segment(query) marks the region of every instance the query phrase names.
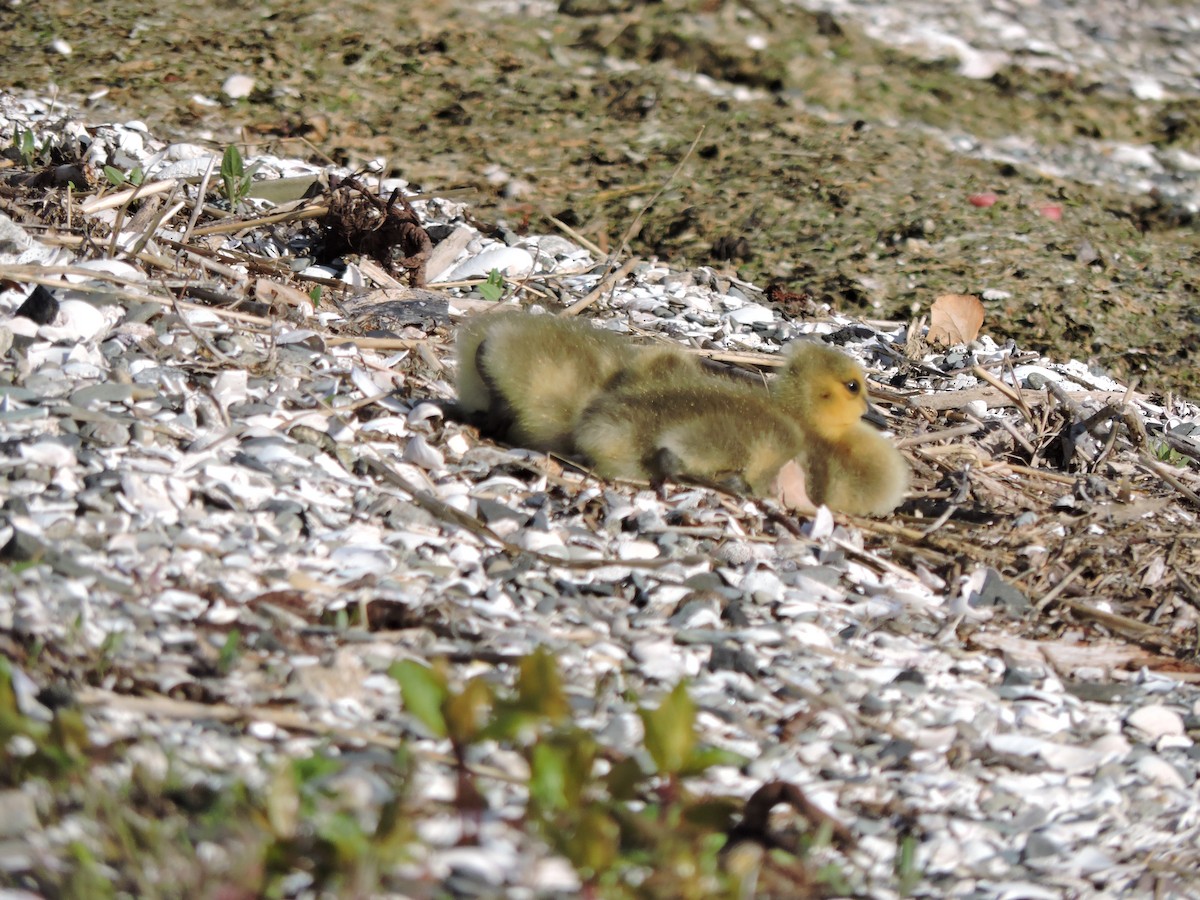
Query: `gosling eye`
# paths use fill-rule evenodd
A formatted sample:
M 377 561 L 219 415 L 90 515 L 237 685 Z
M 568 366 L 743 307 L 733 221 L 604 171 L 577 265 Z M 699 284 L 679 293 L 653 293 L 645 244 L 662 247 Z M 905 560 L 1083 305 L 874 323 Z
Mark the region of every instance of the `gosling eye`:
M 846 388 L 853 397 L 859 394 L 861 390 L 861 384 L 857 379 L 853 379 L 845 383 Z

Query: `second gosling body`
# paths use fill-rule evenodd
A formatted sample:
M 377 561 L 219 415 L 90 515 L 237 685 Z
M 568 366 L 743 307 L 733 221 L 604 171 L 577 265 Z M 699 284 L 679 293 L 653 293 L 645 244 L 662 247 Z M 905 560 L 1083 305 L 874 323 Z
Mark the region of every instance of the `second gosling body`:
M 793 347 L 784 368 L 771 385 L 771 395 L 778 410 L 796 423 L 803 435 L 808 494 L 812 502 L 855 515 L 881 516 L 892 512 L 902 500 L 910 480 L 909 465 L 891 442 L 861 419 L 870 407 L 865 373 L 858 363 L 837 349 L 813 342 L 803 342 Z
M 704 483 L 759 496 L 770 496 L 778 470 L 801 451 L 802 433 L 784 416 L 780 415 L 762 389 L 697 374 L 674 372 L 669 378 L 655 382 L 630 380 L 598 396 L 584 411 L 575 430 L 574 444 L 600 477 L 640 479 L 657 483 L 669 479 Z
M 674 371 L 699 371 L 699 362 L 678 348 L 640 346 L 622 335 L 594 326 L 588 321 L 514 312 L 476 317 L 459 329 L 456 343 L 458 402 L 462 412 L 493 434 L 519 446 L 542 451 L 568 454 L 574 451 L 573 434 L 581 412 L 606 388 L 626 379 L 653 381 Z

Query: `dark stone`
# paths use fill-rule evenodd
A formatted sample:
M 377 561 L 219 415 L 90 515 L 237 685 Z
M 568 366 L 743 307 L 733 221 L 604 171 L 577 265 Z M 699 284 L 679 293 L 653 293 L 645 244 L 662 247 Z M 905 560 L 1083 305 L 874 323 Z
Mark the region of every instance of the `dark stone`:
M 1032 685 L 1036 683 L 1037 678 L 1028 672 L 1009 666 L 1005 672 L 1002 681 L 1002 685 L 1006 687 L 1023 687 Z
M 1025 860 L 1057 856 L 1063 851 L 1060 845 L 1041 832 L 1035 831 L 1028 836 L 1022 856 Z
M 15 315 L 27 318 L 39 325 L 45 325 L 53 322 L 58 314 L 59 308 L 58 302 L 50 291 L 42 285 L 37 285 L 16 311 Z
M 880 754 L 880 763 L 885 765 L 889 762 L 899 765 L 906 763 L 913 753 L 916 745 L 912 741 L 901 739 L 893 739 L 885 744 Z
M 972 595 L 969 602 L 973 608 L 1002 607 L 1011 614 L 1021 614 L 1032 608 L 1029 599 L 1019 590 L 1004 580 L 1002 576 L 993 569 L 988 568 L 983 586 L 978 593 Z
M 724 582 L 717 573 L 707 572 L 702 572 L 691 576 L 685 580 L 684 585 L 694 591 L 709 591 L 718 590 L 724 586 Z
M 0 550 L 0 560 L 12 562 L 23 562 L 40 560 L 49 548 L 36 536 L 18 529 L 14 529 L 11 538 Z M 18 511 L 14 509 L 10 511 Z
M 736 627 L 748 627 L 751 623 L 750 617 L 746 614 L 743 602 L 739 600 L 729 602 L 723 612 L 721 618 L 725 621 Z
M 907 683 L 922 686 L 926 686 L 926 680 L 923 674 L 917 670 L 909 669 L 904 669 L 893 679 L 893 683 Z
M 1130 686 L 1117 683 L 1076 682 L 1069 682 L 1064 684 L 1064 688 L 1067 692 L 1084 701 L 1106 703 L 1124 702 L 1129 698 Z
M 523 514 L 502 503 L 486 498 L 478 498 L 476 502 L 477 510 L 481 519 L 489 525 L 506 520 L 512 520 L 523 524 L 527 517 Z

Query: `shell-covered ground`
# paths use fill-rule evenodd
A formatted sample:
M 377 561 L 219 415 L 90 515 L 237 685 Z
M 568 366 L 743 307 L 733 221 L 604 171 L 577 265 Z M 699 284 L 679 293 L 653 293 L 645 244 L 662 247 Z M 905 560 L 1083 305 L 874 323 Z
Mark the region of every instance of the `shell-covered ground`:
M 855 2 L 812 13 L 786 4 L 565 2 L 396 10 L 374 4 L 139 7 L 14 6 L 3 41 L 15 97 L 3 98 L 0 481 L 0 885 L 41 896 L 1132 896 L 1194 893 L 1200 823 L 1197 678 L 1200 418 L 1187 361 L 1197 254 L 1188 166 L 1196 141 L 1193 106 L 1171 75 L 1187 59 L 1130 40 L 1115 57 L 1159 72 L 1074 71 L 1037 39 L 1069 47 L 1070 27 L 1030 31 L 1024 54 L 934 62 L 880 45 Z M 453 394 L 453 326 L 498 303 L 574 311 L 642 340 L 670 340 L 727 363 L 770 373 L 786 341 L 817 332 L 862 360 L 915 474 L 910 499 L 888 519 L 797 518 L 773 506 L 690 487 L 606 484 L 559 460 L 493 444 L 438 410 Z M 985 323 L 970 346 L 937 347 L 921 319 L 946 292 L 980 296 Z M 1162 4 L 1152 34 L 1168 45 L 1188 17 Z M 428 285 L 404 287 L 412 259 L 423 259 Z

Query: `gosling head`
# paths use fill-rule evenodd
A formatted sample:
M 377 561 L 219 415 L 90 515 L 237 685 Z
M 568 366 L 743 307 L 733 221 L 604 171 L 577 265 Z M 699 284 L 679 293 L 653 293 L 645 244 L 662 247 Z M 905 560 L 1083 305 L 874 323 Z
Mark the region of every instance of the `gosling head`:
M 838 442 L 859 422 L 869 409 L 867 383 L 864 370 L 856 361 L 839 351 L 819 343 L 802 341 L 790 352 L 788 360 L 772 387 L 778 404 L 806 431 L 830 442 Z

